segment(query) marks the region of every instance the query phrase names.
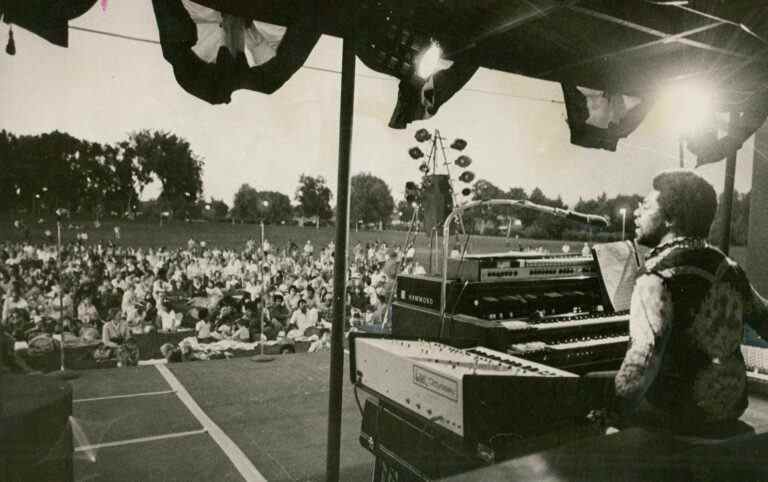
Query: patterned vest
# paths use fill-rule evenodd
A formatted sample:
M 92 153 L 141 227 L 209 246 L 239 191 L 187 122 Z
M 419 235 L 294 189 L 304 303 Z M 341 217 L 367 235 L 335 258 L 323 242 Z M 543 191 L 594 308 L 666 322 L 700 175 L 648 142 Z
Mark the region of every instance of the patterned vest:
M 749 295 L 749 284 L 742 269 L 721 251 L 700 239 L 682 238 L 659 247 L 651 252 L 645 265 L 645 274 L 660 276 L 671 293 L 674 314 L 671 336 L 662 359 L 660 373 L 649 389 L 647 399 L 655 406 L 673 415 L 683 424 L 699 424 L 737 419 L 747 407 L 746 371 L 740 348 L 743 335 L 743 315 Z

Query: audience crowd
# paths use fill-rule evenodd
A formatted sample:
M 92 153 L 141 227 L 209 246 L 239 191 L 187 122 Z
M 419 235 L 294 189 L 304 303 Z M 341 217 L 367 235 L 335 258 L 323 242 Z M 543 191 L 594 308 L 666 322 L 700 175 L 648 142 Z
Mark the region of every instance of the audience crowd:
M 0 325 L 5 333 L 17 341 L 40 344 L 52 343 L 57 333 L 67 342 L 101 342 L 93 354 L 97 358 L 116 358 L 125 364 L 135 364 L 139 355 L 131 339 L 134 335 L 156 331 L 162 332 L 189 331 L 201 343 L 222 340 L 242 342 L 298 338 L 313 332 L 321 341 L 330 329 L 332 316 L 334 243 L 317 249 L 309 239 L 301 246 L 292 240 L 283 246 L 272 246 L 267 239 L 262 244 L 250 239 L 241 250 L 221 249 L 190 239 L 185 247 L 148 249 L 110 244 L 90 244 L 81 239 L 77 243 L 65 245 L 57 256 L 56 244 L 0 243 L 0 298 L 2 302 Z M 399 267 L 410 273 L 423 274 L 425 269 L 415 261 L 413 248 L 389 247 L 384 241 L 352 246 L 349 257 L 349 276 L 345 329 L 365 325 L 386 330 L 386 307 Z

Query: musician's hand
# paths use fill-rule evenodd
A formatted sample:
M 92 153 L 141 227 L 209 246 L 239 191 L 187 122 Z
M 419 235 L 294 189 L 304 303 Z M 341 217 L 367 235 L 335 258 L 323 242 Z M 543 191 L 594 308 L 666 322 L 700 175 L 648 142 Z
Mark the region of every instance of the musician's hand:
M 587 419 L 591 422 L 599 426 L 601 431 L 602 431 L 606 434 L 611 434 L 620 431 L 617 427 L 621 426 L 620 421 L 621 418 L 619 414 L 611 410 L 605 409 L 599 410 L 591 410 L 587 416 Z

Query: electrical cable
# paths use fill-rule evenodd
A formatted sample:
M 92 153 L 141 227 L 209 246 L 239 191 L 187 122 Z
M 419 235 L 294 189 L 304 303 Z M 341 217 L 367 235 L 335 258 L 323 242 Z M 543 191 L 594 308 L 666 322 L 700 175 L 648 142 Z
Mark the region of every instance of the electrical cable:
M 159 45 L 161 44 L 159 40 L 134 36 L 113 32 L 70 25 L 69 29 L 81 32 L 115 38 L 123 40 Z M 522 95 L 476 88 L 468 87 L 461 90 L 488 95 L 493 95 L 507 97 L 535 102 L 541 102 L 553 104 L 565 104 L 562 100 L 526 96 Z M 303 69 L 328 73 L 336 75 L 341 75 L 341 71 L 334 69 L 315 66 L 306 64 L 301 67 Z M 356 73 L 356 77 L 366 78 L 370 79 L 390 82 L 398 80 L 395 78 L 386 77 L 362 73 Z

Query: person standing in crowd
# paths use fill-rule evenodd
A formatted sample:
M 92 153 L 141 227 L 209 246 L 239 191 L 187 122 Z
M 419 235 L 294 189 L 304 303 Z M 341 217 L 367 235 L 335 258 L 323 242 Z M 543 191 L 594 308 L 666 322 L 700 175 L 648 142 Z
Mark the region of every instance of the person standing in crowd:
M 5 322 L 13 311 L 17 309 L 21 309 L 25 310 L 29 308 L 27 301 L 21 296 L 21 286 L 19 282 L 12 282 L 9 293 L 5 297 L 2 308 L 2 317 L 0 321 Z
M 745 366 L 740 347 L 746 321 L 761 337 L 768 338 L 768 302 L 752 289 L 743 270 L 721 251 L 706 241 L 717 207 L 716 193 L 710 184 L 695 172 L 688 170 L 663 171 L 653 179 L 652 189 L 635 213 L 637 242 L 650 248 L 632 293 L 629 325 L 631 341 L 623 362 L 614 379 L 616 399 L 613 406 L 621 423 L 657 426 L 681 432 L 698 432 L 739 418 L 748 405 Z

